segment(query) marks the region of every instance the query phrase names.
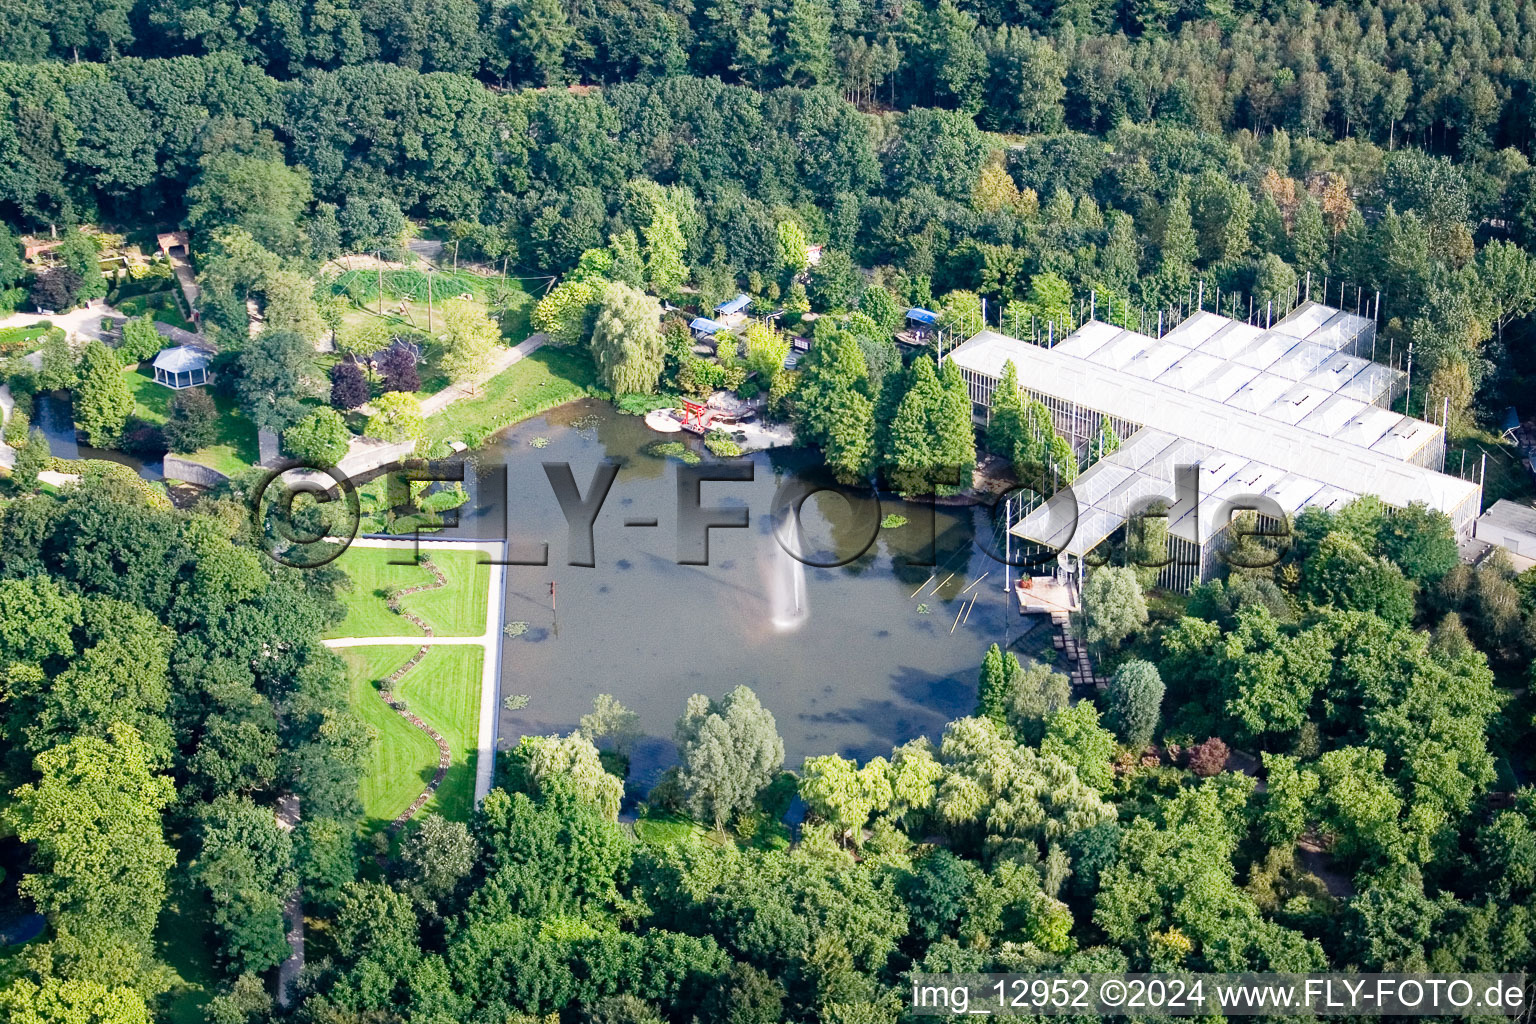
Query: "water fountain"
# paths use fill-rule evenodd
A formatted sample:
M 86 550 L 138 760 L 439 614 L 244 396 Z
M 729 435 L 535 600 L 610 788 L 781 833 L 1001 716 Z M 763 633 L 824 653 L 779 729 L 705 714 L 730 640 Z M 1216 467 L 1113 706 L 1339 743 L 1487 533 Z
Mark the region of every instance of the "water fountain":
M 760 560 L 763 566 L 772 624 L 780 632 L 794 629 L 803 624 L 807 616 L 807 605 L 805 565 L 794 553 L 803 552 L 801 530 L 797 520 L 790 518 L 775 525 L 769 537 L 765 538 L 760 551 Z

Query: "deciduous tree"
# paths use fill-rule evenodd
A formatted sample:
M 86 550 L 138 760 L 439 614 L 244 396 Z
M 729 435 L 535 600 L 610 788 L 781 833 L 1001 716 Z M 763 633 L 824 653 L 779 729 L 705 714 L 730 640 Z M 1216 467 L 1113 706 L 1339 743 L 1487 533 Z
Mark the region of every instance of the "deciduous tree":
M 656 300 L 633 288 L 618 282 L 610 282 L 604 288 L 592 331 L 591 350 L 604 385 L 616 395 L 654 392 L 661 374 L 665 352 L 660 329 L 661 308 Z
M 499 329 L 494 321 L 480 309 L 468 303 L 456 300 L 444 305 L 444 320 L 447 330 L 441 361 L 442 366 L 454 383 L 466 386 L 472 391 L 478 390 L 494 371 L 496 354 L 503 348 Z
M 686 711 L 677 723 L 676 736 L 680 760 L 678 778 L 689 812 L 699 820 L 710 822 L 719 828 L 734 816 L 750 810 L 759 792 L 771 782 L 782 766 L 784 750 L 772 713 L 762 706 L 750 688 L 739 686 L 717 702 L 697 693 L 689 698 Z
M 114 725 L 105 739 L 83 735 L 37 756 L 38 781 L 18 788 L 5 812 L 6 821 L 22 841 L 33 844 L 33 872 L 22 879 L 20 887 L 49 918 L 55 932 L 55 950 L 69 965 L 66 976 L 98 980 L 108 984 L 134 984 L 150 958 L 152 934 L 166 895 L 166 876 L 176 857 L 166 842 L 160 813 L 175 799 L 172 781 L 152 770 L 149 751 L 132 728 Z
M 283 446 L 288 453 L 307 465 L 327 467 L 336 465 L 347 452 L 352 436 L 340 414 L 332 409 L 325 408 L 317 410 L 286 429 L 282 434 Z
M 280 433 L 304 414 L 301 399 L 309 393 L 314 351 L 312 345 L 296 332 L 267 330 L 250 339 L 238 358 L 239 376 L 235 385 L 245 410 L 257 427 Z

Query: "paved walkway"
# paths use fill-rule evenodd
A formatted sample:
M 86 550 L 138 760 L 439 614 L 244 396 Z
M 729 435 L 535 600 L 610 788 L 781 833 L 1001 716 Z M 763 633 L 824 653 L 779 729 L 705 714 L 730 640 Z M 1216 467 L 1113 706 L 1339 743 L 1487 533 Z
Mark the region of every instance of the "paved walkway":
M 484 632 L 480 636 L 348 637 L 325 640 L 325 645 L 333 649 L 374 646 L 478 645 L 482 647 L 482 675 L 478 722 L 475 800 L 477 806 L 489 792 L 493 783 L 501 667 L 505 565 L 495 563 L 506 559 L 505 541 L 459 541 L 422 538 L 419 546 L 424 553 L 439 550 L 470 550 L 483 552 L 493 563 L 489 567 L 487 614 Z M 377 538 L 357 538 L 352 546 L 416 551 L 416 541 Z
M 498 375 L 544 345 L 548 340 L 547 334 L 535 333 L 518 345 L 506 350 L 494 361 L 487 379 Z M 439 392 L 428 397 L 421 402 L 421 413 L 424 417 L 434 415 L 452 403 L 471 395 L 470 389 L 463 385 L 451 385 Z
M 91 302 L 88 306 L 58 314 L 48 315 L 33 313 L 14 313 L 0 318 L 0 329 L 14 327 L 30 326 L 45 320 L 65 330 L 68 337 L 75 338 L 102 339 L 101 319 L 104 315 L 126 320 L 125 315 L 98 299 Z
M 195 314 L 199 307 L 200 289 L 196 283 L 194 271 L 187 257 L 183 255 L 171 255 L 171 260 L 175 277 L 190 310 Z

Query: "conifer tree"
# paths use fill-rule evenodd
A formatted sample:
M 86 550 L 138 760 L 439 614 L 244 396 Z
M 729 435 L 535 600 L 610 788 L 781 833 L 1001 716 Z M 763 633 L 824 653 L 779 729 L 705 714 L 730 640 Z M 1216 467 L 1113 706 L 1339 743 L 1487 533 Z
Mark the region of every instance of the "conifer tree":
M 98 448 L 111 447 L 120 439 L 124 425 L 134 406 L 134 400 L 115 354 L 99 341 L 92 341 L 85 350 L 80 365 L 80 380 L 75 390 L 75 419 L 91 445 Z
M 992 451 L 1020 466 L 1026 453 L 1026 420 L 1022 394 L 1019 388 L 1016 369 L 1012 361 L 1008 360 L 1004 364 L 1000 380 L 993 392 L 990 417 L 987 428 L 987 444 Z
M 940 448 L 936 429 L 944 404 L 944 390 L 933 370 L 933 363 L 924 357 L 915 361 L 908 375 L 906 392 L 898 405 L 889 429 L 886 458 L 893 486 L 903 493 L 917 494 L 930 492 L 933 486 L 932 469 L 938 459 Z
M 1016 655 L 1011 652 L 1004 654 L 995 642 L 990 647 L 983 660 L 978 684 L 977 715 L 991 719 L 1001 728 L 1008 729 L 1007 713 L 1012 701 L 1013 694 L 1024 672 Z
M 963 490 L 970 487 L 976 463 L 975 433 L 973 425 L 972 406 L 967 385 L 957 363 L 952 360 L 945 363 L 941 375 L 943 395 L 938 421 L 936 425 L 939 447 L 937 468 L 945 474 L 941 482 L 944 486 Z

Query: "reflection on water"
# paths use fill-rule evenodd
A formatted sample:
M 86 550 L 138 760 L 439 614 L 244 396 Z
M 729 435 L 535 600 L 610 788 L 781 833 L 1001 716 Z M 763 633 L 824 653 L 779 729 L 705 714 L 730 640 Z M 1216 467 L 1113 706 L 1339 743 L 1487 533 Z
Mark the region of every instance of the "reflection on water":
M 145 479 L 153 481 L 163 480 L 162 467 L 160 461 L 148 462 L 119 451 L 92 448 L 78 443 L 73 418 L 72 403 L 67 392 L 33 396 L 33 425 L 41 429 L 48 441 L 52 455 L 62 459 L 92 459 L 117 462 L 128 467 Z
M 986 646 L 1018 626 L 1007 620 L 1001 568 L 974 543 L 975 532 L 991 528 L 984 509 L 925 509 L 884 501 L 880 513 L 897 512 L 910 522 L 897 530 L 882 530 L 867 553 L 840 568 L 809 568 L 786 554 L 769 529 L 775 491 L 795 470 L 812 464 L 808 453 L 776 451 L 753 456 L 754 481 L 703 483 L 703 506 L 749 508 L 749 528 L 711 530 L 709 566 L 677 565 L 678 463 L 641 452 L 655 437 L 638 417 L 621 416 L 596 403 L 577 403 L 512 429 L 475 459 L 481 467 L 508 465 L 508 529 L 515 545 L 549 544 L 549 566 L 509 566 L 505 616 L 531 624 L 527 634 L 505 641 L 502 693 L 528 693 L 528 707 L 500 715 L 504 745 L 527 733 L 569 732 L 599 693 L 610 692 L 638 713 L 651 739 L 637 746 L 633 767 L 637 782 L 648 783 L 675 757 L 671 734 L 689 693 L 721 695 L 739 684 L 751 686 L 776 717 L 791 768 L 808 755 L 832 752 L 867 758 L 923 733 L 937 738 L 944 723 L 974 707 L 976 673 Z M 568 461 L 584 496 L 597 464 L 606 458 L 622 467 L 594 525 L 595 568 L 566 565 L 567 527 L 540 463 Z M 800 543 L 812 553 L 846 549 L 872 532 L 841 496 L 823 492 L 804 502 Z M 988 570 L 997 570 L 968 595 L 962 592 Z M 493 517 L 484 515 L 478 529 L 494 534 Z M 625 526 L 629 521 L 653 519 L 657 526 Z M 966 616 L 959 612 L 972 597 L 979 598 Z

